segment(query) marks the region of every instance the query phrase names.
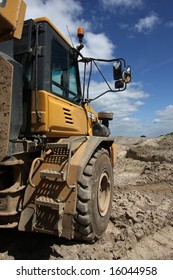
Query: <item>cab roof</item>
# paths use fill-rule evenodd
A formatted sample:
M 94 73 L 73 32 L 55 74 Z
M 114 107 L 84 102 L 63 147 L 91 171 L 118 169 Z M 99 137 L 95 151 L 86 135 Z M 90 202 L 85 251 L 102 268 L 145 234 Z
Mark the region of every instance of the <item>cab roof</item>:
M 70 43 L 69 42 L 65 37 L 59 30 L 49 19 L 50 18 L 44 17 L 40 17 L 33 20 L 37 23 L 40 22 L 47 22 L 55 31 L 70 47 L 72 47 Z

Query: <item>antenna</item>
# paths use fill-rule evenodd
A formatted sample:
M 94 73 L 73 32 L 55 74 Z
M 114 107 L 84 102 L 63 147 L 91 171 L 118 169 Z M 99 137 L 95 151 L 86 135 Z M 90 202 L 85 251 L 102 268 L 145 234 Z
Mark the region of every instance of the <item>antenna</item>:
M 70 39 L 71 43 L 74 49 L 74 46 L 71 34 L 67 25 L 66 26 Z

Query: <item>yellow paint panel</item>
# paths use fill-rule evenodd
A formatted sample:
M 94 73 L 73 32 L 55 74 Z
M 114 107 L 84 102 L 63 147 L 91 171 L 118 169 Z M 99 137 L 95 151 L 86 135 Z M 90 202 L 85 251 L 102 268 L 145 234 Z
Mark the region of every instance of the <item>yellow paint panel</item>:
M 22 0 L 16 0 L 10 1 L 12 0 L 7 0 L 6 4 L 4 7 L 0 7 L 0 40 L 12 38 L 14 37 L 20 39 L 21 37 L 23 26 L 26 8 L 26 5 L 24 1 Z
M 50 137 L 57 137 L 79 135 L 87 135 L 87 125 L 88 127 L 86 112 L 84 108 L 63 99 L 59 97 L 44 91 L 38 91 L 38 110 L 41 115 L 41 122 L 38 122 L 35 111 L 35 101 L 34 103 L 35 97 L 33 92 L 33 97 L 32 120 L 32 132 L 40 132 L 45 134 Z
M 88 135 L 92 136 L 93 134 L 93 132 L 92 127 L 94 122 L 99 122 L 97 113 L 95 111 L 89 104 L 86 104 L 84 105 L 86 113 L 88 118 L 87 117 L 88 127 Z
M 83 108 L 79 106 L 77 106 L 69 102 L 69 103 L 62 100 L 53 96 L 48 96 L 49 119 L 49 120 L 48 124 L 50 132 L 51 131 L 58 131 L 66 133 L 66 132 L 71 134 L 69 135 L 83 135 L 87 134 L 87 127 L 86 116 L 85 112 Z

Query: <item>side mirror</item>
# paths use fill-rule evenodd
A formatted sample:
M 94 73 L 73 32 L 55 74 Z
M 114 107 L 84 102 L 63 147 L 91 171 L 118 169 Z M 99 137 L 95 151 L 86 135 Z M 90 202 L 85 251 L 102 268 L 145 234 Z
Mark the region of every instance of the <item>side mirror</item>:
M 115 81 L 115 89 L 120 90 L 126 89 L 125 88 L 125 83 L 121 80 L 117 80 L 119 81 Z
M 115 81 L 123 79 L 122 78 L 122 61 L 120 60 L 116 60 L 113 64 L 113 76 Z
M 122 73 L 122 80 L 126 83 L 130 83 L 131 81 L 131 68 L 132 67 L 129 66 L 125 67 L 124 71 Z
M 131 82 L 131 68 L 130 66 L 126 66 L 125 63 L 124 59 L 120 58 L 118 59 L 116 59 L 113 64 L 113 75 L 115 82 L 115 88 L 118 90 L 125 90 L 126 86 L 126 84 Z

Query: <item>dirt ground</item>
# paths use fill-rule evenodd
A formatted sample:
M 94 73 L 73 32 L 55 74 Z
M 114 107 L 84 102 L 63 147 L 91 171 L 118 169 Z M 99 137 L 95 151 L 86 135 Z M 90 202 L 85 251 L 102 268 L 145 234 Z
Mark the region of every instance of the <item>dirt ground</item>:
M 173 136 L 169 135 L 151 139 L 140 137 L 142 138 L 115 137 L 115 141 L 119 144 L 118 160 L 114 172 L 115 179 L 112 211 L 110 221 L 107 229 L 101 239 L 94 244 L 90 244 L 80 243 L 76 241 L 69 241 L 51 236 L 40 234 L 27 233 L 19 232 L 15 229 L 9 230 L 0 230 L 0 259 L 4 260 L 11 259 L 29 259 L 33 260 L 40 259 L 50 260 L 59 259 L 63 260 L 71 259 L 75 260 L 88 259 L 106 260 L 122 259 L 126 260 L 143 259 L 147 260 L 154 259 L 158 260 L 162 259 L 173 260 L 173 159 Z

